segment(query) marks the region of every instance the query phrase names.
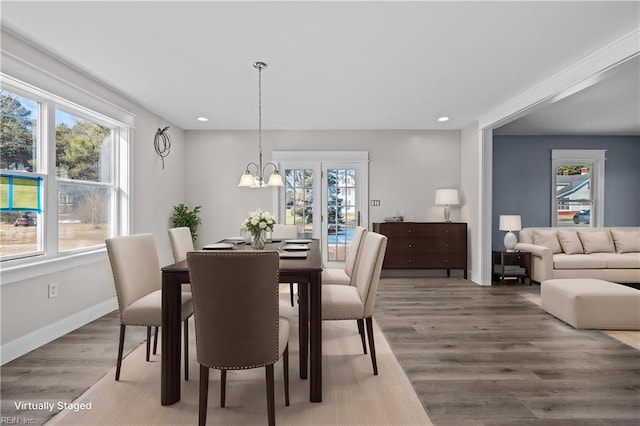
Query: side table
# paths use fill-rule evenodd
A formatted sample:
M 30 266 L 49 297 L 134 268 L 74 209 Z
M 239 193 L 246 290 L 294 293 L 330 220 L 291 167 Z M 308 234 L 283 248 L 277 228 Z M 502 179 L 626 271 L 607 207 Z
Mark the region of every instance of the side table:
M 531 285 L 531 252 L 525 251 L 492 251 L 492 284 L 507 284 L 511 281 Z

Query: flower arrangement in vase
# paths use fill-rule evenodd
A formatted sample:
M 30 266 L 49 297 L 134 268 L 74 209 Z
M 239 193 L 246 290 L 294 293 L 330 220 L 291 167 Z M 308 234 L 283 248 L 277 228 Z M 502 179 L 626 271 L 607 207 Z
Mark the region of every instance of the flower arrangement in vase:
M 242 231 L 248 231 L 252 236 L 251 244 L 254 249 L 261 250 L 265 248 L 266 244 L 266 232 L 272 232 L 276 222 L 272 215 L 268 212 L 264 212 L 259 209 L 249 213 L 247 218 L 243 222 L 241 228 Z

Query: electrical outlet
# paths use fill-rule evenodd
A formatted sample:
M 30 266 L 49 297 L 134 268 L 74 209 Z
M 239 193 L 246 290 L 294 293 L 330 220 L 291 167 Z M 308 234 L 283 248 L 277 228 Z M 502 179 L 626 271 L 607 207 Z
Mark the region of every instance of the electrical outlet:
M 381 204 L 380 200 L 371 200 L 370 205 L 373 206 L 380 206 Z
M 58 292 L 58 284 L 56 283 L 50 283 L 48 286 L 48 298 L 53 298 L 57 296 Z

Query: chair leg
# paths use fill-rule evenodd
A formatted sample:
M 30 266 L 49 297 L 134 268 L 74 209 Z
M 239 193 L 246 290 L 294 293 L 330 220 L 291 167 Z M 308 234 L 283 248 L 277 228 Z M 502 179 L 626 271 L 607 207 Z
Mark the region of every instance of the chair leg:
M 150 352 L 151 332 L 151 326 L 147 326 L 147 332 L 146 351 L 146 361 L 149 362 L 150 360 Z
M 157 326 L 155 326 L 154 336 L 154 340 L 153 353 L 155 356 L 157 353 L 157 349 L 158 333 L 159 327 Z
M 226 376 L 227 370 L 222 369 L 220 373 L 221 373 L 221 378 L 220 383 L 221 381 L 220 394 L 220 406 L 224 408 L 225 406 L 226 380 Z
M 292 283 L 290 283 L 290 297 L 291 305 L 293 308 L 294 304 L 294 284 Z
M 206 423 L 208 400 L 209 374 L 209 367 L 200 365 L 199 392 L 199 425 L 204 426 Z
M 275 407 L 274 384 L 274 365 L 270 364 L 265 367 L 266 373 L 267 402 L 268 410 L 268 426 L 275 426 Z
M 122 360 L 123 350 L 125 335 L 126 326 L 122 324 L 120 325 L 119 344 L 117 363 L 115 379 L 117 381 L 119 381 Z
M 184 320 L 184 332 L 183 330 L 184 338 L 184 370 L 185 381 L 189 381 L 189 367 L 188 346 L 189 348 L 188 341 L 188 318 Z
M 285 401 L 285 405 L 288 406 L 290 405 L 289 394 L 289 354 L 288 343 L 283 353 L 283 361 L 284 381 Z
M 377 363 L 376 358 L 375 351 L 375 347 L 373 333 L 372 317 L 370 317 L 365 319 L 366 323 L 367 335 L 369 342 L 369 346 L 372 363 L 373 367 L 374 375 L 378 375 Z
M 366 344 L 365 340 L 364 319 L 357 319 L 358 332 L 359 332 L 361 338 L 363 350 L 364 354 L 367 354 Z

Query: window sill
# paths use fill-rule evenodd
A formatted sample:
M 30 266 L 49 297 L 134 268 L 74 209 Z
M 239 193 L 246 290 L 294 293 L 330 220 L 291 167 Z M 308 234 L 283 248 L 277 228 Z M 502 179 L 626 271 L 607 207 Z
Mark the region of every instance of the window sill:
M 37 259 L 31 258 L 3 262 L 0 274 L 0 285 L 5 285 L 54 273 L 59 272 L 90 263 L 101 261 L 107 259 L 106 248 L 102 247 L 94 250 L 77 253 L 59 255 L 54 258 L 50 257 L 49 258 L 43 257 Z

